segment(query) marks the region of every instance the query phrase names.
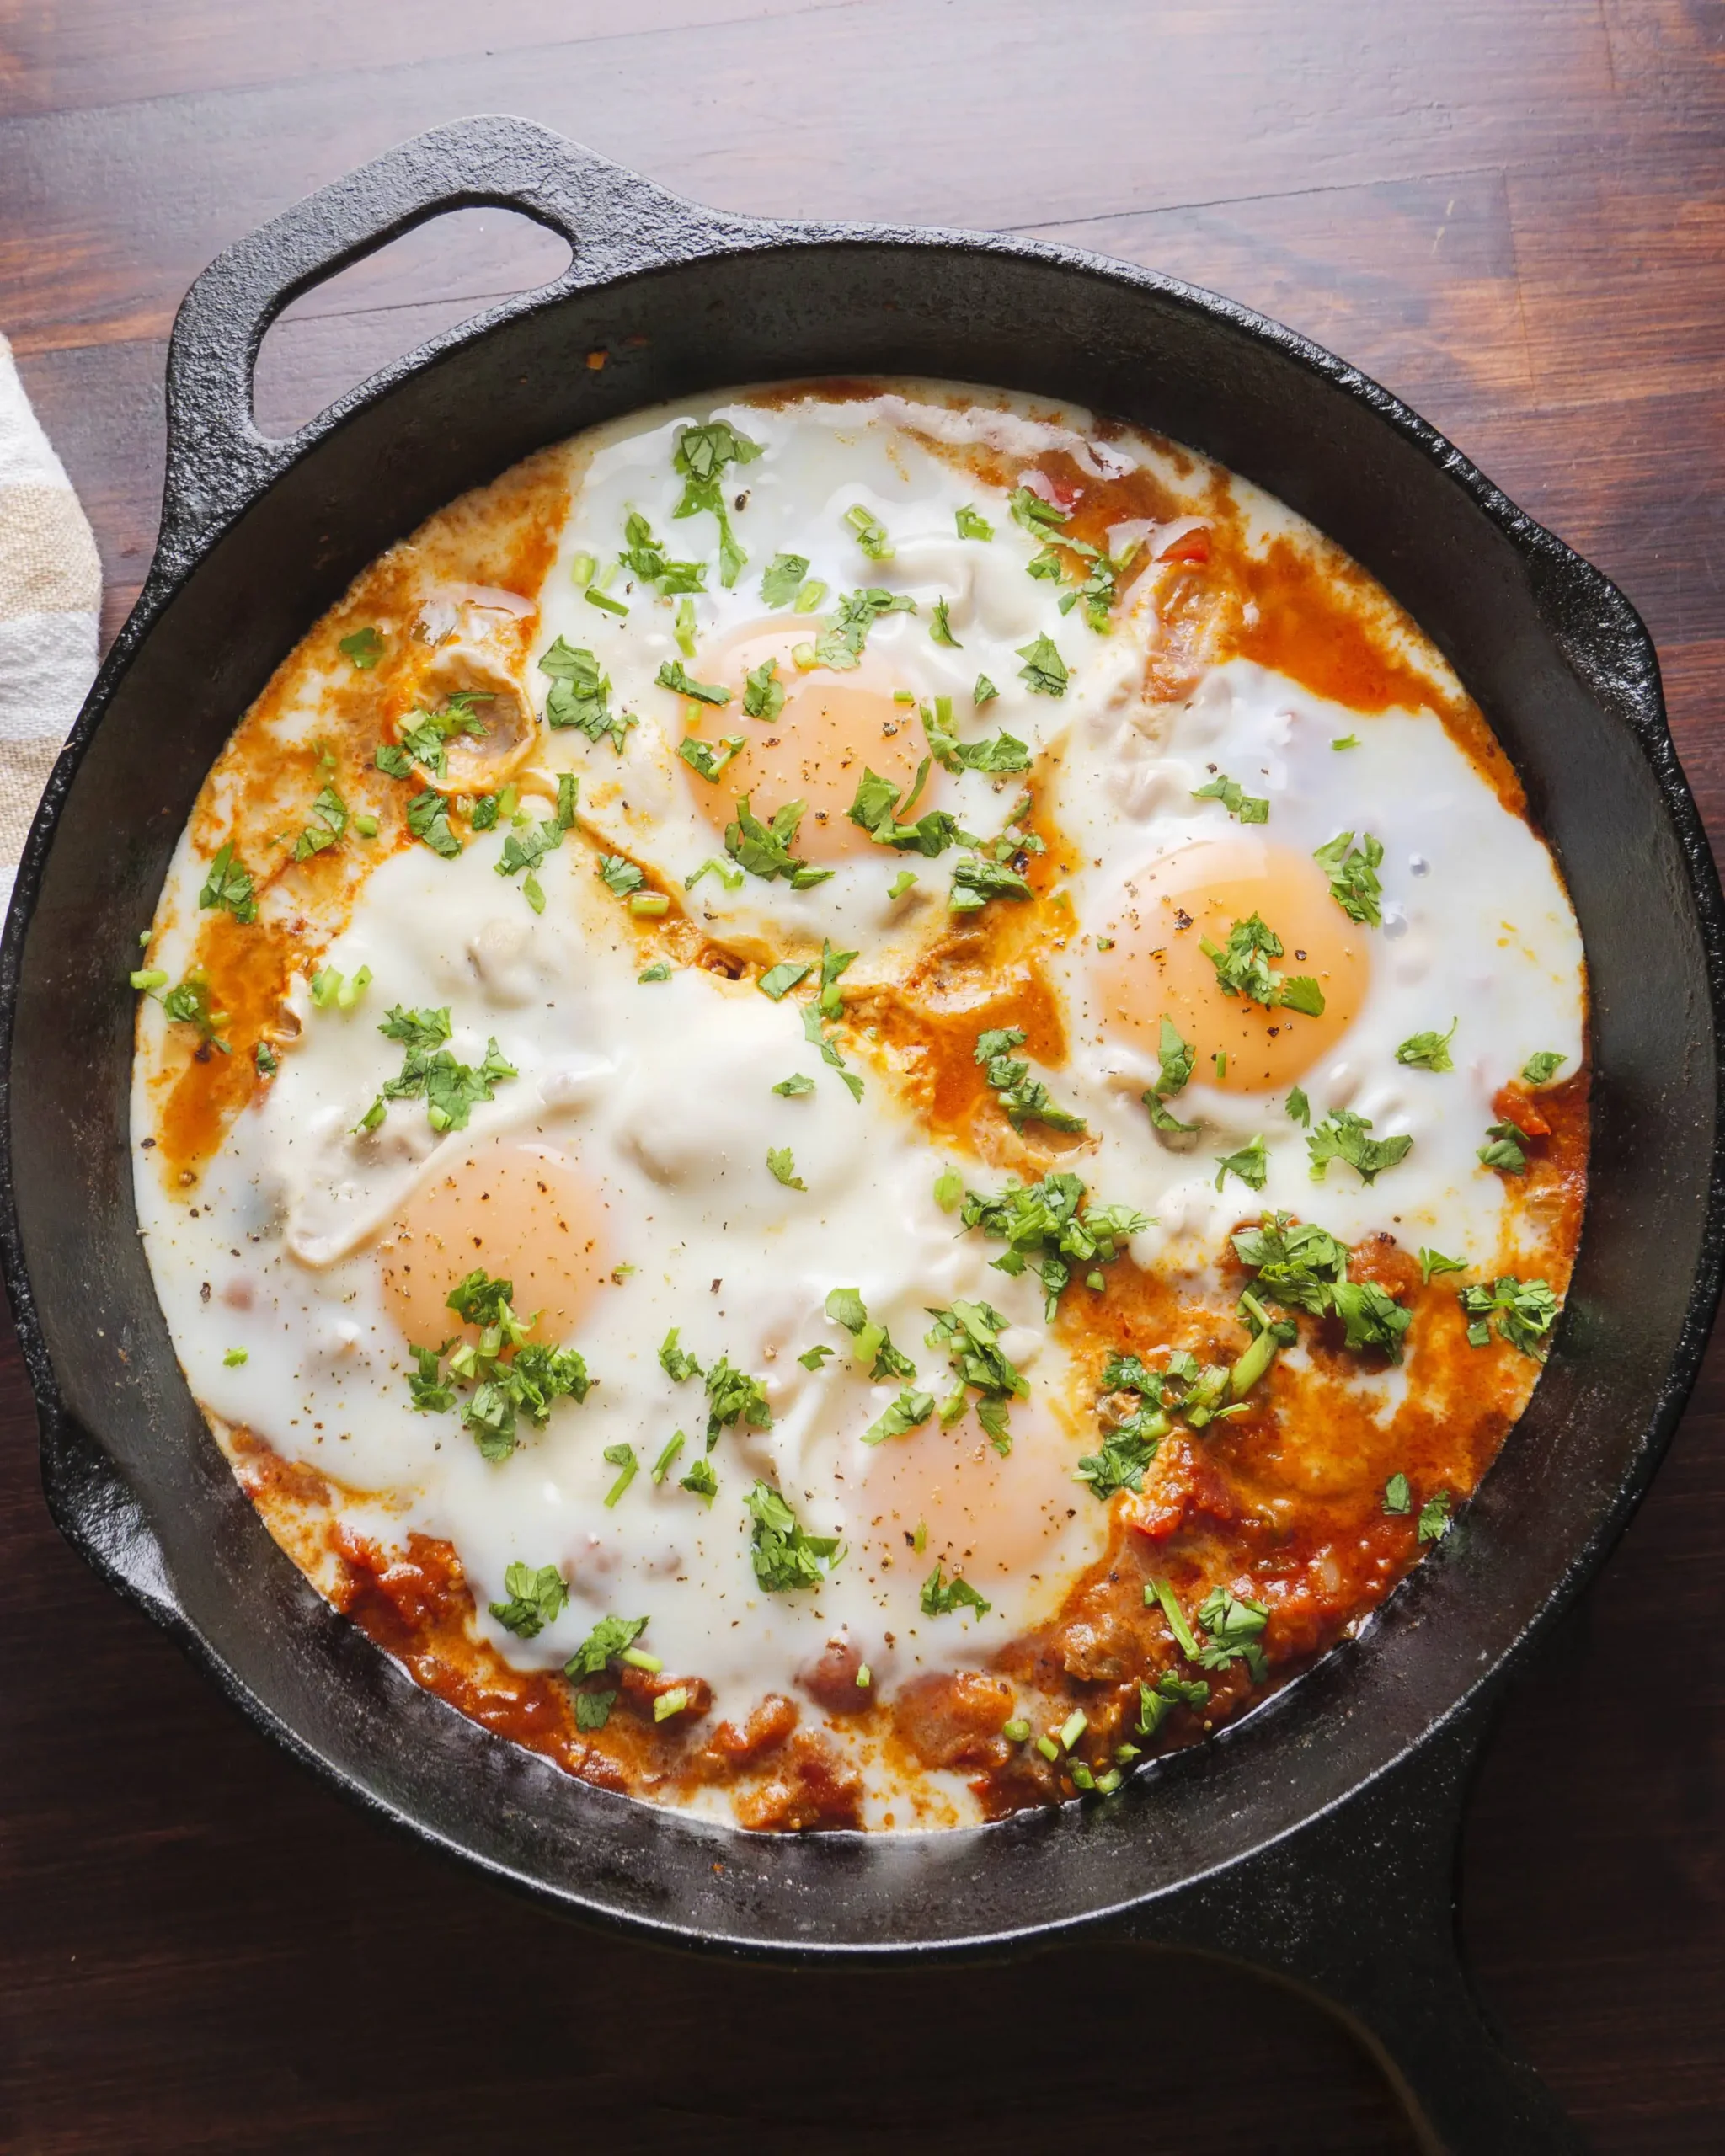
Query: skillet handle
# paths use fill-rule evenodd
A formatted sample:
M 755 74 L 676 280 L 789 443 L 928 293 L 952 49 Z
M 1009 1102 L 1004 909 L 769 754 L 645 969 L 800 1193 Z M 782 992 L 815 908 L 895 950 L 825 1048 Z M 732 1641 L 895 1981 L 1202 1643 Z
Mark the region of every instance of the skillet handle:
M 508 207 L 561 234 L 574 251 L 570 268 L 552 285 L 507 298 L 430 342 L 434 350 L 589 286 L 726 247 L 758 245 L 769 227 L 693 205 L 531 120 L 490 114 L 441 126 L 411 139 L 311 195 L 226 250 L 196 278 L 175 317 L 167 369 L 168 454 L 157 570 L 172 578 L 189 568 L 206 539 L 376 387 L 357 388 L 285 440 L 263 436 L 252 419 L 252 376 L 259 347 L 270 324 L 296 296 L 435 216 L 464 207 Z
M 1456 1940 L 1456 1872 L 1461 1815 L 1490 1710 L 1475 1703 L 1454 1717 L 1377 1781 L 1306 1828 L 1220 1874 L 1140 1909 L 1129 1928 L 1145 1944 L 1186 1947 L 1248 1963 L 1312 1996 L 1367 2046 L 1405 2106 L 1420 2147 L 1434 2156 L 1575 2156 L 1586 2145 L 1536 2075 L 1505 2048 L 1466 1977 Z
M 40 1407 L 40 1468 L 45 1497 L 54 1524 L 99 1575 L 169 1633 L 184 1639 L 190 1630 L 161 1547 L 135 1494 L 104 1449 L 79 1423 L 56 1404 Z M 37 1384 L 39 1401 L 50 1398 Z

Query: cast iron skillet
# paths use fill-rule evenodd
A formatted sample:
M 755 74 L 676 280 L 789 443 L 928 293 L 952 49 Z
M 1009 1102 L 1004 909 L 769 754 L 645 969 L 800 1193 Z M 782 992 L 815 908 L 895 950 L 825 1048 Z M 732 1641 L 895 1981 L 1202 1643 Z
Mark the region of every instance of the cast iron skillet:
M 1689 1392 L 1720 1285 L 1722 1197 L 1717 1044 L 1724 917 L 1712 862 L 1667 734 L 1652 645 L 1626 600 L 1388 394 L 1325 352 L 1231 302 L 1114 262 L 999 237 L 750 222 L 692 206 L 530 123 L 493 116 L 428 133 L 291 211 L 207 269 L 181 307 L 168 361 L 168 452 L 162 531 L 150 577 L 56 767 L 28 844 L 0 956 L 0 1245 L 40 1412 L 43 1480 L 56 1521 L 101 1573 L 174 1636 L 259 1726 L 362 1804 L 557 1909 L 728 1952 L 879 1959 L 1047 1945 L 1103 1923 L 1145 1942 L 1234 1955 L 1318 1990 L 1374 2046 L 1431 2145 L 1471 2152 L 1574 2146 L 1544 2089 L 1486 2035 L 1454 1954 L 1455 1826 L 1488 1702 L 1509 1665 L 1598 1566 L 1646 1486 Z M 1568 1310 L 1533 1404 L 1453 1534 L 1365 1632 L 1211 1743 L 1162 1762 L 1114 1801 L 924 1838 L 746 1837 L 595 1791 L 454 1715 L 329 1611 L 269 1539 L 211 1438 L 179 1374 L 136 1237 L 126 1129 L 134 1004 L 125 979 L 206 769 L 275 664 L 364 564 L 435 508 L 537 446 L 636 407 L 734 382 L 870 371 L 916 373 L 1037 391 L 1128 418 L 1195 445 L 1281 496 L 1359 558 L 1433 634 L 1498 728 L 1567 874 L 1589 953 L 1597 1077 L 1592 1197 Z M 496 307 L 380 374 L 286 442 L 264 440 L 250 420 L 250 368 L 264 328 L 295 294 L 430 216 L 486 203 L 515 208 L 569 239 L 574 260 L 556 285 Z

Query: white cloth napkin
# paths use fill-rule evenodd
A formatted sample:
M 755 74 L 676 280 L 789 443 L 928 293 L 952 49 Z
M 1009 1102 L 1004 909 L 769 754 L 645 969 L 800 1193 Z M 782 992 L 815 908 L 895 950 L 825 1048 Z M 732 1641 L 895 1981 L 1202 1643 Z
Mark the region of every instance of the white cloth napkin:
M 77 496 L 29 405 L 6 339 L 0 335 L 0 909 L 8 899 L 22 846 L 48 775 L 93 680 L 97 664 L 101 573 L 93 537 Z

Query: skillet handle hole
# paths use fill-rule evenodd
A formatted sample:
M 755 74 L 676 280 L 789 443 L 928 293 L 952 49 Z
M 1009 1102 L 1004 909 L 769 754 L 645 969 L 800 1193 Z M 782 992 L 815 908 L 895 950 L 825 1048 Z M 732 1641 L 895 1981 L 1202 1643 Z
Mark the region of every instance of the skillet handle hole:
M 286 439 L 380 368 L 497 302 L 552 284 L 569 269 L 572 249 L 563 237 L 513 210 L 490 205 L 453 211 L 434 217 L 302 292 L 270 323 L 253 370 L 253 412 L 258 430 L 271 439 Z

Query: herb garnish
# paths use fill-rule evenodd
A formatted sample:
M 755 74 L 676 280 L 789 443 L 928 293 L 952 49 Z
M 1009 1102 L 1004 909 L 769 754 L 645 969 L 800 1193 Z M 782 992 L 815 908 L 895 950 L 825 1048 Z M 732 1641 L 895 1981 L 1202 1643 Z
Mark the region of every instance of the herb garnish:
M 1523 1069 L 1522 1076 L 1528 1084 L 1537 1086 L 1547 1083 L 1567 1059 L 1564 1054 L 1547 1050 L 1540 1051 L 1530 1056 Z
M 1316 979 L 1308 976 L 1284 977 L 1273 970 L 1267 961 L 1283 956 L 1284 947 L 1279 936 L 1256 913 L 1231 924 L 1226 948 L 1217 947 L 1207 936 L 1199 945 L 1215 969 L 1219 985 L 1227 995 L 1241 995 L 1266 1008 L 1287 1007 L 1307 1016 L 1322 1016 L 1326 1000 Z
M 1544 1360 L 1547 1337 L 1559 1313 L 1558 1298 L 1547 1283 L 1540 1278 L 1524 1283 L 1514 1276 L 1503 1276 L 1487 1286 L 1477 1284 L 1460 1291 L 1460 1301 L 1470 1320 L 1466 1337 L 1476 1348 L 1487 1345 L 1494 1315 L 1498 1335 L 1534 1360 Z
M 1018 673 L 1032 692 L 1057 697 L 1064 696 L 1070 678 L 1068 670 L 1055 644 L 1044 634 L 1040 634 L 1030 643 L 1017 648 L 1017 654 L 1027 662 Z
M 1354 832 L 1348 830 L 1315 851 L 1313 857 L 1325 871 L 1333 898 L 1348 916 L 1360 924 L 1376 927 L 1381 923 L 1381 887 L 1376 873 L 1383 857 L 1382 843 L 1368 834 L 1361 834 L 1361 844 L 1355 847 Z
M 531 1639 L 555 1620 L 569 1601 L 568 1587 L 553 1565 L 533 1569 L 521 1562 L 510 1562 L 505 1569 L 505 1587 L 507 1600 L 489 1603 L 489 1614 L 507 1630 L 523 1639 Z
M 1347 1109 L 1332 1111 L 1309 1133 L 1306 1142 L 1311 1160 L 1311 1180 L 1324 1181 L 1330 1161 L 1338 1158 L 1353 1166 L 1369 1185 L 1380 1172 L 1402 1161 L 1413 1148 L 1413 1139 L 1405 1134 L 1379 1140 L 1366 1135 L 1374 1128 L 1371 1120 Z
M 945 1350 L 959 1381 L 958 1389 L 940 1410 L 943 1424 L 957 1419 L 965 1408 L 964 1387 L 972 1387 L 979 1396 L 975 1404 L 978 1420 L 999 1454 L 1008 1455 L 1012 1442 L 1007 1423 L 1007 1407 L 1012 1398 L 1028 1396 L 1028 1383 L 998 1348 L 999 1336 L 1007 1329 L 1007 1321 L 988 1304 L 956 1299 L 949 1308 L 928 1310 L 936 1322 L 926 1337 L 927 1346 Z
M 673 456 L 674 469 L 685 479 L 684 493 L 672 515 L 678 520 L 706 511 L 713 515 L 718 528 L 720 581 L 727 588 L 733 587 L 747 557 L 732 533 L 723 493 L 724 474 L 731 465 L 750 462 L 763 453 L 764 446 L 745 436 L 726 421 L 716 420 L 681 430 Z
M 949 1582 L 943 1577 L 943 1564 L 940 1561 L 922 1584 L 920 1598 L 922 1613 L 931 1616 L 950 1614 L 962 1606 L 973 1609 L 978 1620 L 990 1611 L 992 1604 L 961 1577 L 955 1574 Z
M 1507 1118 L 1487 1127 L 1488 1144 L 1479 1150 L 1477 1158 L 1487 1166 L 1509 1174 L 1524 1175 L 1527 1169 L 1526 1149 L 1530 1142 L 1528 1133 Z
M 1395 1050 L 1396 1060 L 1407 1066 L 1422 1068 L 1438 1073 L 1450 1072 L 1455 1067 L 1448 1048 L 1460 1022 L 1456 1017 L 1447 1032 L 1440 1034 L 1434 1030 L 1418 1033 L 1403 1041 Z
M 1055 1105 L 1043 1081 L 1030 1079 L 1028 1062 L 1014 1059 L 1010 1051 L 1023 1044 L 1027 1036 L 1020 1027 L 991 1028 L 979 1033 L 973 1053 L 975 1062 L 983 1068 L 986 1082 L 999 1095 L 1001 1105 L 1015 1129 L 1022 1129 L 1026 1122 L 1035 1121 L 1065 1133 L 1082 1133 L 1087 1128 L 1084 1118 Z
M 217 909 L 227 911 L 241 925 L 248 925 L 256 920 L 258 905 L 252 873 L 237 861 L 234 842 L 226 841 L 212 860 L 199 896 L 201 909 Z
M 758 1479 L 744 1500 L 754 1523 L 751 1536 L 751 1556 L 755 1575 L 761 1586 L 771 1592 L 794 1591 L 818 1586 L 839 1560 L 840 1548 L 838 1537 L 811 1535 L 804 1529 L 782 1493 Z
M 1194 791 L 1194 798 L 1215 798 L 1221 801 L 1230 815 L 1244 825 L 1261 825 L 1268 823 L 1269 805 L 1267 798 L 1248 796 L 1239 782 L 1223 773 Z
M 457 1386 L 468 1391 L 460 1419 L 474 1437 L 482 1457 L 494 1463 L 507 1459 L 515 1448 L 518 1413 L 537 1427 L 544 1427 L 554 1401 L 568 1396 L 583 1402 L 592 1385 L 583 1357 L 574 1349 L 553 1350 L 527 1341 L 533 1318 L 519 1319 L 512 1306 L 512 1283 L 490 1278 L 479 1267 L 465 1277 L 447 1298 L 447 1305 L 462 1321 L 480 1328 L 478 1342 L 452 1337 L 436 1348 L 416 1345 L 409 1348 L 416 1365 L 408 1381 L 412 1404 L 421 1412 L 449 1412 L 457 1405 Z
M 782 552 L 777 554 L 762 575 L 761 589 L 763 603 L 775 610 L 791 606 L 807 577 L 810 562 L 798 554 Z
M 746 872 L 766 882 L 782 876 L 795 889 L 805 889 L 830 878 L 835 871 L 815 868 L 790 852 L 808 804 L 800 801 L 788 802 L 775 811 L 769 824 L 764 824 L 751 812 L 749 794 L 737 797 L 735 819 L 725 826 L 726 852 Z
M 1180 1093 L 1190 1081 L 1196 1054 L 1194 1045 L 1184 1041 L 1169 1018 L 1164 1014 L 1159 1022 L 1159 1071 L 1156 1084 L 1141 1096 L 1154 1129 L 1166 1134 L 1193 1134 L 1199 1125 L 1182 1123 L 1165 1107 L 1166 1100 Z
M 385 640 L 376 626 L 366 626 L 339 640 L 339 648 L 357 670 L 370 670 L 377 665 L 385 648 Z
M 1153 1225 L 1150 1219 L 1130 1206 L 1091 1206 L 1080 1214 L 1086 1196 L 1085 1185 L 1076 1175 L 1051 1173 L 1028 1187 L 1011 1184 L 996 1198 L 964 1192 L 960 1215 L 964 1229 L 979 1228 L 986 1237 L 1005 1241 L 1008 1248 L 992 1267 L 1013 1278 L 1032 1269 L 1044 1285 L 1046 1317 L 1053 1319 L 1060 1296 L 1074 1275 L 1115 1261 L 1130 1237 Z
M 1027 744 L 1004 732 L 975 743 L 961 744 L 952 732 L 952 699 L 941 696 L 921 707 L 921 715 L 932 754 L 944 769 L 955 774 L 969 769 L 992 775 L 1019 773 L 1029 769 L 1030 755 Z
M 913 1380 L 919 1375 L 913 1363 L 894 1346 L 886 1328 L 870 1320 L 858 1289 L 841 1287 L 830 1291 L 824 1302 L 826 1316 L 852 1335 L 854 1359 L 868 1369 L 871 1379 L 877 1380 L 895 1378 Z
M 622 755 L 628 730 L 638 722 L 631 713 L 614 718 L 607 706 L 611 684 L 601 670 L 593 653 L 589 649 L 570 647 L 560 635 L 538 661 L 540 670 L 553 679 L 545 704 L 545 719 L 552 728 L 575 728 L 595 744 L 609 738 L 616 753 Z

